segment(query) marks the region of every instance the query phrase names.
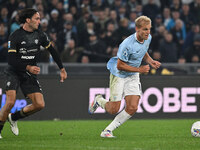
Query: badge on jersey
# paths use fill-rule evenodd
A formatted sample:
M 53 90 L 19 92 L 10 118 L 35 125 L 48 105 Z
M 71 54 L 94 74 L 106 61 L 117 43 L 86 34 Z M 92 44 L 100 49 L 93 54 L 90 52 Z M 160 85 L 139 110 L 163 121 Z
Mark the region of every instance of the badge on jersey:
M 10 86 L 11 82 L 9 80 L 7 83 L 8 88 Z
M 126 58 L 128 55 L 128 49 L 127 48 L 123 51 L 123 54 Z
M 128 54 L 129 56 L 128 51 L 128 49 L 126 49 L 128 48 L 124 49 L 122 53 L 121 60 L 125 61 L 126 62 L 127 62 L 129 58 Z
M 11 46 L 11 41 L 8 41 L 8 50 Z
M 36 39 L 35 40 L 35 44 L 38 44 L 38 41 L 40 40 Z

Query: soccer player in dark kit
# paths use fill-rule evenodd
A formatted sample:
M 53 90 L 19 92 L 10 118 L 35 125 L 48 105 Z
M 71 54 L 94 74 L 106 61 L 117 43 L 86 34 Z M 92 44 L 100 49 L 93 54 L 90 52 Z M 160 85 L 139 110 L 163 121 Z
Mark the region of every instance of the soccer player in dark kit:
M 17 120 L 26 117 L 35 113 L 39 111 L 45 107 L 45 104 L 43 96 L 41 87 L 37 79 L 37 75 L 40 71 L 40 68 L 36 65 L 39 58 L 40 52 L 40 46 L 45 47 L 50 53 L 60 69 L 60 75 L 61 79 L 60 82 L 65 82 L 63 81 L 67 78 L 67 74 L 58 55 L 56 51 L 52 46 L 46 34 L 38 29 L 40 22 L 40 15 L 35 9 L 27 8 L 20 11 L 19 16 L 19 20 L 22 25 L 22 27 L 10 35 L 8 42 L 8 66 L 5 71 L 6 79 L 6 103 L 3 107 L 0 112 L 0 138 L 2 138 L 1 133 L 5 122 L 8 118 L 13 134 L 18 135 L 19 131 L 17 125 Z M 26 106 L 22 109 L 12 114 L 10 112 L 15 103 L 16 99 L 16 94 L 19 87 L 20 87 L 24 95 L 32 101 L 32 104 Z

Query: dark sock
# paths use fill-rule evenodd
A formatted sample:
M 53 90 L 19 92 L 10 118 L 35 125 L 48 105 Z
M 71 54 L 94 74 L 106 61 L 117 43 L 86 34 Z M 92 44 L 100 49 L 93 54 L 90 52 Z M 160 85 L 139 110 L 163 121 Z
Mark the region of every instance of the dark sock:
M 2 130 L 3 129 L 5 121 L 4 123 L 4 121 L 0 121 L 0 134 Z
M 23 109 L 21 109 L 21 110 L 16 112 L 11 115 L 11 119 L 14 121 L 16 121 L 20 119 L 27 117 L 26 116 L 23 111 Z

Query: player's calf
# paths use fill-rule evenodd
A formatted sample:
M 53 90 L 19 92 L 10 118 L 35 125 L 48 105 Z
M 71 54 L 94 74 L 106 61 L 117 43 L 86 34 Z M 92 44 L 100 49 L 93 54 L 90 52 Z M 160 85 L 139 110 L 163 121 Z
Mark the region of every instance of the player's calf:
M 115 114 L 118 113 L 118 112 L 120 108 L 121 101 L 113 102 L 110 101 L 106 103 L 105 108 L 106 111 L 111 114 Z

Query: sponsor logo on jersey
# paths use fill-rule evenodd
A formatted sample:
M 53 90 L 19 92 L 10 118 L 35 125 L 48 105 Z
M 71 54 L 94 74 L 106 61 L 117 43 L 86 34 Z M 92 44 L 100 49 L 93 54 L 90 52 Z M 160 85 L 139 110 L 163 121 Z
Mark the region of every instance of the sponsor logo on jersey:
M 19 53 L 26 54 L 27 53 L 26 48 L 20 48 L 19 51 Z
M 39 50 L 37 49 L 29 49 L 31 50 L 27 50 L 27 52 L 37 52 Z
M 36 57 L 34 56 L 21 56 L 21 59 L 34 59 Z
M 11 41 L 8 41 L 8 50 L 11 46 Z
M 37 49 L 32 49 L 28 50 L 25 48 L 20 48 L 19 51 L 19 53 L 26 54 L 32 52 L 37 52 L 39 50 Z

